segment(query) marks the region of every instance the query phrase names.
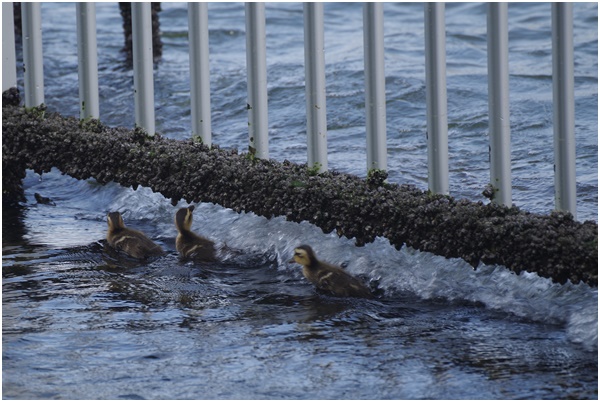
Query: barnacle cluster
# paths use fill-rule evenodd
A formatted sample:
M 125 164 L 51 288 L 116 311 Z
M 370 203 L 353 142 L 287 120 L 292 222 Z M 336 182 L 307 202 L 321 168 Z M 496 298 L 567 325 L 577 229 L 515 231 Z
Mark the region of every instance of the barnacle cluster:
M 124 186 L 146 186 L 170 199 L 174 205 L 182 198 L 189 203 L 210 202 L 238 211 L 250 211 L 265 217 L 284 216 L 288 221 L 309 221 L 328 233 L 334 231 L 340 236 L 353 237 L 359 247 L 383 235 L 398 249 L 405 245 L 442 256 L 462 258 L 476 268 L 480 262 L 503 265 L 517 273 L 527 270 L 561 283 L 582 281 L 597 287 L 597 222 L 575 222 L 571 215 L 559 212 L 548 215 L 532 214 L 515 207 L 508 208 L 491 203 L 476 202 L 423 192 L 413 186 L 386 183 L 384 172 L 374 172 L 367 180 L 334 171 L 313 175 L 306 165 L 251 158 L 246 154 L 204 145 L 192 139 L 183 141 L 148 135 L 142 130 L 106 127 L 94 120 L 84 122 L 54 113 L 41 113 L 5 103 L 3 107 L 3 201 L 23 193 L 19 188 L 27 167 L 41 174 L 54 167 L 77 179 L 95 178 L 99 183 L 116 182 Z

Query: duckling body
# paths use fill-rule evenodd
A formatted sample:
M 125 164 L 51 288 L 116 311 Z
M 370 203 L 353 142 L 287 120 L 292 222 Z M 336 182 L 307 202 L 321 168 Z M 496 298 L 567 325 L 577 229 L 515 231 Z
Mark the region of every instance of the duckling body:
M 192 223 L 194 206 L 192 205 L 186 208 L 182 208 L 178 210 L 175 216 L 175 222 L 178 232 L 176 240 L 176 248 L 182 258 L 187 259 L 192 259 L 196 261 L 217 261 L 215 244 L 210 240 L 198 235 L 190 230 Z
M 155 243 L 146 236 L 142 232 L 126 227 L 120 212 L 110 212 L 107 216 L 108 227 L 107 238 L 108 244 L 114 248 L 122 251 L 135 258 L 142 259 L 150 257 L 162 255 L 164 253 L 161 247 Z
M 318 260 L 314 252 L 310 246 L 304 245 L 297 247 L 294 251 L 294 256 L 292 261 L 303 265 L 303 275 L 320 290 L 338 297 L 354 297 L 371 298 L 372 294 L 370 290 L 356 278 L 349 274 L 341 268 Z

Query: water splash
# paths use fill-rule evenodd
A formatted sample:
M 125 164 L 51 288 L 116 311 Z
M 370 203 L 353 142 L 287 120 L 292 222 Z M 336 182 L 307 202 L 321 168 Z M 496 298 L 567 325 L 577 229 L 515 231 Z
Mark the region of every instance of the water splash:
M 300 270 L 288 263 L 295 247 L 301 244 L 311 244 L 321 259 L 338 264 L 343 264 L 350 273 L 376 280 L 389 298 L 409 293 L 424 299 L 441 299 L 483 303 L 488 308 L 509 313 L 529 320 L 566 326 L 569 338 L 591 349 L 597 348 L 597 313 L 598 291 L 588 285 L 567 283 L 562 285 L 528 272 L 517 274 L 501 266 L 481 264 L 476 270 L 461 259 L 448 259 L 405 247 L 398 251 L 383 237 L 361 248 L 355 247 L 351 239 L 339 238 L 333 233 L 325 234 L 318 228 L 306 222 L 298 224 L 279 218 L 268 220 L 251 213 L 238 214 L 233 211 L 209 204 L 198 205 L 195 228 L 211 237 L 243 250 L 261 253 L 275 253 L 278 269 L 292 273 Z
M 222 256 L 229 262 L 236 264 L 273 264 L 279 273 L 296 279 L 301 278 L 299 266 L 288 263 L 295 247 L 301 244 L 311 244 L 320 259 L 343 266 L 352 274 L 376 281 L 387 297 L 403 297 L 408 294 L 425 300 L 439 299 L 480 303 L 491 309 L 511 314 L 529 320 L 565 326 L 569 339 L 591 349 L 597 349 L 597 290 L 584 284 L 558 284 L 532 273 L 524 272 L 518 275 L 502 266 L 482 264 L 475 270 L 461 259 L 449 259 L 405 247 L 398 251 L 381 237 L 361 248 L 355 246 L 352 239 L 340 238 L 334 233 L 325 234 L 318 228 L 306 222 L 294 223 L 279 217 L 268 220 L 253 213 L 238 213 L 216 205 L 206 203 L 197 205 L 194 215 L 193 230 L 215 241 L 224 250 L 238 250 L 233 253 L 224 252 Z M 176 232 L 173 222 L 175 211 L 189 204 L 181 201 L 175 208 L 161 195 L 146 188 L 130 189 L 111 184 L 103 187 L 90 182 L 72 180 L 52 171 L 40 182 L 32 173 L 28 174 L 26 194 L 29 200 L 36 191 L 57 200 L 57 206 L 32 206 L 27 212 L 28 239 L 31 244 L 45 245 L 50 249 L 61 249 L 94 242 L 104 238 L 106 229 L 105 212 L 112 209 L 122 212 L 128 225 L 143 231 L 173 252 Z M 64 180 L 75 181 L 75 186 L 56 186 Z M 93 212 L 99 205 L 106 211 Z

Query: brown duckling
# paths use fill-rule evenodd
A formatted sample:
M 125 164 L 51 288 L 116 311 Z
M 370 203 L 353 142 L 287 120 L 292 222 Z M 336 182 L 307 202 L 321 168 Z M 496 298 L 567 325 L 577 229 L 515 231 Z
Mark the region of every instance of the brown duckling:
M 306 245 L 301 245 L 294 250 L 293 262 L 303 265 L 303 275 L 320 290 L 338 297 L 357 297 L 370 298 L 373 296 L 370 290 L 357 279 L 346 272 L 341 268 L 318 260 L 314 252 L 310 246 Z
M 175 222 L 178 232 L 176 240 L 176 248 L 182 258 L 186 259 L 188 258 L 197 261 L 216 261 L 216 250 L 214 242 L 199 235 L 191 231 L 194 206 L 190 205 L 189 207 L 179 209 L 175 216 Z
M 164 253 L 161 247 L 145 236 L 142 232 L 126 227 L 120 212 L 110 212 L 107 216 L 108 227 L 107 238 L 108 244 L 117 250 L 121 250 L 134 258 L 143 259 L 150 257 L 162 255 Z

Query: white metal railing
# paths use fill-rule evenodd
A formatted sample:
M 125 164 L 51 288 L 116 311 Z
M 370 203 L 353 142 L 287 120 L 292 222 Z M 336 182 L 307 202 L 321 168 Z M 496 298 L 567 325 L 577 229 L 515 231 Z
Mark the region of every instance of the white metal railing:
M 77 21 L 78 53 L 78 67 L 79 87 L 80 109 L 80 116 L 82 119 L 89 118 L 99 118 L 99 99 L 98 76 L 97 50 L 96 27 L 96 10 L 95 3 L 76 3 Z
M 573 19 L 571 3 L 552 3 L 553 86 L 555 174 L 555 209 L 571 212 L 576 219 L 574 101 Z M 510 120 L 508 102 L 508 27 L 506 3 L 488 3 L 488 73 L 490 141 L 490 182 L 495 189 L 493 202 L 511 206 Z M 429 189 L 435 193 L 448 194 L 448 140 L 444 3 L 424 3 Z M 387 169 L 385 87 L 383 48 L 383 6 L 379 3 L 365 3 L 363 11 L 367 153 L 367 169 Z M 323 5 L 319 3 L 304 3 L 304 20 L 308 165 L 322 171 L 327 170 L 327 133 L 325 95 Z M 263 3 L 246 3 L 246 16 L 249 148 L 258 158 L 268 158 L 268 135 L 265 16 Z M 210 91 L 208 52 L 207 4 L 188 3 L 190 53 L 192 132 L 207 144 L 211 144 Z M 152 135 L 155 129 L 154 114 L 153 66 L 150 3 L 132 3 L 132 22 L 136 124 Z M 96 49 L 95 40 L 95 8 L 93 3 L 80 3 L 77 7 L 81 118 L 99 117 Z M 40 3 L 22 3 L 25 104 L 29 108 L 44 103 L 44 92 Z M 3 91 L 16 86 L 16 66 L 11 3 L 4 2 L 3 10 Z
M 442 3 L 428 3 L 424 4 L 425 38 L 426 93 L 427 113 L 428 184 L 431 192 L 443 194 L 449 194 L 448 142 L 447 104 L 445 31 L 445 21 L 444 14 L 446 6 Z
M 36 106 L 44 103 L 44 84 L 43 63 L 42 40 L 41 13 L 40 3 L 22 3 L 21 7 L 22 15 L 24 80 L 26 84 L 24 89 L 25 95 L 25 105 L 29 107 Z
M 212 142 L 211 121 L 210 83 L 209 66 L 209 46 L 208 13 L 207 3 L 190 3 L 188 9 L 189 42 L 190 52 L 189 63 L 190 61 L 190 75 L 192 126 L 192 135 L 199 136 L 204 144 L 210 146 Z
M 575 143 L 574 92 L 573 17 L 572 13 L 573 7 L 572 3 L 552 3 L 552 36 L 553 50 L 552 54 L 553 74 L 553 97 L 554 135 L 555 175 L 555 209 L 569 211 L 576 217 L 576 185 L 575 162 L 576 158 Z
M 249 113 L 248 127 L 249 131 L 249 151 L 259 158 L 268 159 L 269 155 L 268 144 L 268 113 L 267 90 L 266 45 L 265 11 L 264 3 L 246 3 L 245 7 L 246 25 L 246 47 L 248 100 L 247 105 Z
M 384 32 L 383 3 L 366 3 L 363 7 L 363 13 L 364 37 L 363 41 L 364 53 L 365 88 L 367 152 L 367 170 L 376 169 L 387 170 L 386 122 L 386 106 L 384 60 Z
M 324 43 L 324 12 L 322 3 L 304 3 L 304 29 L 305 63 L 305 88 L 307 123 L 307 131 L 308 165 L 317 168 L 320 173 L 328 169 L 327 154 L 327 130 L 326 107 L 325 74 Z
M 155 134 L 154 84 L 153 73 L 152 29 L 151 10 L 150 3 L 147 2 L 143 3 L 131 3 L 131 9 L 133 64 L 134 99 L 135 107 L 135 119 L 136 125 L 144 129 L 151 135 Z
M 491 183 L 496 189 L 494 193 L 495 200 L 501 204 L 510 206 L 512 202 L 511 173 L 510 142 L 509 85 L 508 52 L 508 10 L 507 3 L 489 3 L 487 21 L 488 31 L 487 35 L 488 53 L 488 95 L 490 138 L 490 171 Z
M 2 83 L 3 91 L 10 88 L 17 87 L 16 55 L 14 29 L 13 4 L 6 2 L 2 2 L 2 25 L 3 29 L 2 36 Z

